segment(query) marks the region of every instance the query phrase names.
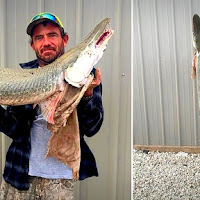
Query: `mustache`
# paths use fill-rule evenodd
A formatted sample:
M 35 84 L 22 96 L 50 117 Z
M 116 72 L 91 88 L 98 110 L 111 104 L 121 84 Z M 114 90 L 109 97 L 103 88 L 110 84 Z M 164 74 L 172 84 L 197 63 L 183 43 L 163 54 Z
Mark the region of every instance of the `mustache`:
M 48 47 L 45 47 L 41 49 L 41 53 L 42 53 L 47 50 L 52 50 L 56 51 L 56 48 L 50 46 L 46 46 Z

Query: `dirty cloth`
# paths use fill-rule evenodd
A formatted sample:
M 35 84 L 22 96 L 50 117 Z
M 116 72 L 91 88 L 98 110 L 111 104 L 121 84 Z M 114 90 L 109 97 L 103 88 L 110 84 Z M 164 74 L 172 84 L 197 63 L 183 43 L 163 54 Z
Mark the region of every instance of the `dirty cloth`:
M 54 114 L 54 120 L 55 124 L 47 123 L 47 127 L 51 132 L 52 134 L 50 138 L 48 146 L 48 150 L 46 156 L 51 156 L 56 158 L 60 161 L 69 166 L 72 170 L 73 179 L 78 180 L 79 176 L 78 172 L 80 167 L 80 139 L 78 121 L 77 113 L 76 108 L 81 99 L 93 80 L 93 75 L 90 75 L 85 85 L 81 88 L 76 88 L 68 84 L 65 85 L 65 89 L 63 97 L 57 107 Z

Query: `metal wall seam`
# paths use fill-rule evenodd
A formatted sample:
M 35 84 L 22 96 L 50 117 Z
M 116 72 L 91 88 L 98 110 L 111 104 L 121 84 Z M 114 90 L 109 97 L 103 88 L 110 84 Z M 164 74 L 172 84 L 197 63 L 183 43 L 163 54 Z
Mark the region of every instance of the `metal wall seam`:
M 147 100 L 145 92 L 145 88 L 144 71 L 144 61 L 142 56 L 143 54 L 143 50 L 141 34 L 141 27 L 140 16 L 139 12 L 140 14 L 139 4 L 139 0 L 136 0 L 136 11 L 137 11 L 136 13 L 138 21 L 138 31 L 139 35 L 138 33 L 139 38 L 138 38 L 140 46 L 139 51 L 141 62 L 141 70 L 142 78 L 141 83 L 142 83 L 141 85 L 142 91 L 144 102 L 144 125 L 146 130 L 145 133 L 146 131 L 145 137 L 146 135 L 146 145 L 149 145 L 149 134 L 148 127 L 147 110 Z
M 76 31 L 75 44 L 77 44 L 81 41 L 82 33 L 82 23 L 83 25 L 82 21 L 83 17 L 82 16 L 82 5 L 83 7 L 82 2 L 82 0 L 76 0 Z
M 117 41 L 121 41 L 120 37 L 121 35 L 121 30 L 122 4 L 121 0 L 116 0 L 116 4 L 115 2 L 116 7 L 114 8 L 115 12 L 114 18 L 113 23 L 114 21 L 115 31 L 113 40 L 114 44 L 113 55 L 112 61 L 113 59 L 113 66 L 115 66 L 115 70 L 113 71 L 111 85 L 111 90 L 113 94 L 111 96 L 111 103 L 112 101 L 111 107 L 110 114 L 111 112 L 110 118 L 112 122 L 110 128 L 110 129 L 115 135 L 111 144 L 112 151 L 111 149 L 110 154 L 111 155 L 109 155 L 111 163 L 116 163 L 116 165 L 113 165 L 113 168 L 109 168 L 109 174 L 113 174 L 111 178 L 111 179 L 108 180 L 109 190 L 110 195 L 111 199 L 117 199 L 117 182 L 118 166 L 117 167 L 118 159 L 118 151 L 119 145 L 118 147 L 119 141 L 119 123 L 120 107 L 119 109 L 120 101 L 120 94 L 119 90 L 120 86 L 120 47 L 121 43 Z
M 44 12 L 45 6 L 45 2 L 44 1 L 46 0 L 37 0 L 37 9 L 38 13 L 43 12 Z
M 14 41 L 15 45 L 14 44 L 15 49 L 14 53 L 15 51 L 15 56 L 14 63 L 18 63 L 18 56 L 17 51 L 18 53 L 17 49 L 18 51 L 17 44 L 18 39 L 17 36 L 17 5 L 16 0 L 14 0 L 14 14 L 13 12 L 14 18 L 13 22 L 14 24 L 14 34 L 13 32 L 14 37 Z M 12 67 L 13 69 L 13 66 Z
M 158 81 L 159 93 L 160 93 L 159 98 L 160 106 L 161 114 L 160 112 L 161 122 L 161 127 L 162 145 L 165 145 L 165 140 L 164 123 L 164 119 L 163 104 L 163 100 L 162 87 L 161 74 L 160 65 L 161 67 L 160 52 L 159 43 L 158 36 L 159 38 L 158 33 L 158 24 L 157 7 L 155 1 L 155 0 L 153 1 L 155 12 L 155 17 L 154 15 L 155 19 L 156 23 L 155 22 L 156 30 L 156 36 L 155 38 L 157 49 L 158 54 L 157 55 L 158 77 L 159 83 Z
M 180 102 L 179 100 L 178 83 L 178 68 L 177 59 L 177 55 L 176 51 L 177 53 L 176 43 L 174 42 L 174 48 L 175 56 L 174 55 L 175 61 L 175 69 L 176 85 L 176 90 L 177 96 L 176 100 L 177 110 L 177 116 L 178 126 L 177 128 L 179 141 L 178 145 L 180 146 L 181 145 L 181 141 L 180 137 L 181 139 L 180 128 L 180 110 L 179 106 Z M 173 15 L 172 18 L 173 28 L 172 32 L 174 41 L 175 41 L 176 40 L 175 25 L 175 16 L 174 3 L 175 2 L 171 1 L 171 6 Z
M 29 8 L 28 10 L 29 6 L 29 1 L 27 1 L 26 4 L 26 11 L 27 25 L 30 20 L 28 17 L 29 17 Z M 30 46 L 28 45 L 26 45 L 26 60 L 28 60 L 28 53 Z M 27 34 L 27 38 L 29 38 L 28 35 Z M 29 39 L 29 40 L 27 39 L 29 41 L 31 40 Z
M 131 199 L 133 199 L 133 169 L 133 139 L 134 138 L 133 135 L 134 134 L 133 129 L 133 99 L 134 99 L 133 96 L 134 95 L 133 92 L 133 65 L 134 61 L 133 44 L 134 31 L 133 22 L 133 1 L 131 1 L 131 82 L 130 80 L 131 86 L 131 92 L 130 97 L 131 103 L 130 101 L 131 107 L 131 113 L 130 122 L 131 120 L 130 125 L 131 125 L 130 130 L 131 134 L 130 136 L 131 142 L 130 140 L 131 145 L 131 149 L 130 153 L 131 155 L 129 159 L 131 158 L 130 166 L 131 170 L 131 176 L 129 176 L 131 184 Z
M 131 88 L 130 86 L 131 82 L 130 65 L 131 53 L 130 51 L 124 52 L 123 49 L 130 49 L 129 38 L 129 36 L 131 40 L 130 26 L 127 22 L 131 23 L 130 17 L 126 17 L 130 14 L 127 15 L 127 10 L 130 9 L 130 4 L 129 0 L 124 0 L 119 2 L 122 4 L 120 6 L 121 10 L 120 16 L 122 16 L 120 24 L 121 29 L 120 38 L 125 38 L 125 33 L 127 37 L 125 42 L 120 44 L 120 57 L 126 57 L 122 55 L 126 54 L 128 60 L 127 64 L 124 68 L 120 67 L 120 72 L 121 70 L 120 77 L 121 75 L 120 82 L 120 110 L 119 123 L 118 146 L 118 153 L 117 151 L 118 156 L 117 167 L 118 165 L 117 172 L 117 189 L 116 196 L 118 200 L 125 199 L 130 199 L 130 191 L 128 179 L 130 182 L 131 166 L 126 164 L 130 162 L 131 155 L 130 140 L 130 126 L 131 122 L 130 117 L 131 112 L 130 111 L 130 104 L 131 106 L 130 95 Z M 120 59 L 120 66 L 122 66 L 125 60 Z M 126 34 L 124 30 L 129 33 Z M 125 19 L 127 19 L 126 21 L 125 23 Z M 122 3 L 123 1 L 123 6 Z

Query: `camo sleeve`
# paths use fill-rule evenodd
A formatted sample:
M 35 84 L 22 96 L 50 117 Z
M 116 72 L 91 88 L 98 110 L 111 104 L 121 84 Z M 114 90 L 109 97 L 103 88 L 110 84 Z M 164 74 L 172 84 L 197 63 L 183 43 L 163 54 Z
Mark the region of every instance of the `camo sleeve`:
M 79 124 L 80 134 L 81 136 L 85 135 L 89 137 L 90 137 L 97 133 L 99 130 L 102 124 L 103 120 L 104 112 L 102 104 L 102 84 L 100 84 L 100 85 L 94 88 L 94 90 L 93 97 L 86 102 L 85 103 L 82 99 L 77 108 L 77 109 Z

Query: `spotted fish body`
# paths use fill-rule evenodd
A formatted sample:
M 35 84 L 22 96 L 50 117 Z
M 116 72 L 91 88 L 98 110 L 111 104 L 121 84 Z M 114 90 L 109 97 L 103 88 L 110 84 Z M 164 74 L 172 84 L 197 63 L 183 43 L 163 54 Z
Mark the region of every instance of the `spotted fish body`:
M 21 105 L 39 102 L 45 99 L 53 94 L 58 90 L 63 90 L 63 83 L 64 79 L 62 67 L 57 67 L 54 65 L 48 65 L 48 67 L 35 69 L 16 69 L 4 68 L 0 68 L 0 104 L 7 105 Z
M 82 87 L 87 81 L 88 77 L 94 66 L 102 56 L 107 46 L 108 41 L 111 37 L 113 35 L 114 31 L 110 29 L 108 30 L 105 29 L 109 23 L 111 19 L 106 18 L 95 27 L 81 43 L 70 49 L 64 54 L 52 63 L 43 67 L 35 69 L 16 69 L 0 68 L 0 105 L 23 105 L 32 103 L 36 104 L 44 102 L 45 106 L 42 106 L 42 113 L 49 113 L 45 117 L 47 121 L 52 122 L 49 117 L 53 118 L 53 113 L 57 104 L 60 100 L 62 96 L 62 92 L 66 83 L 68 83 L 77 88 Z M 53 100 L 53 109 L 47 112 L 45 111 L 50 106 L 45 101 L 49 98 L 48 102 Z

